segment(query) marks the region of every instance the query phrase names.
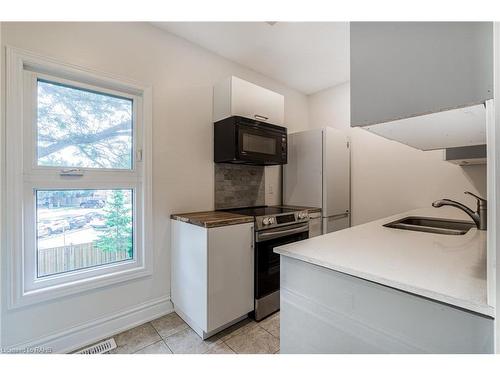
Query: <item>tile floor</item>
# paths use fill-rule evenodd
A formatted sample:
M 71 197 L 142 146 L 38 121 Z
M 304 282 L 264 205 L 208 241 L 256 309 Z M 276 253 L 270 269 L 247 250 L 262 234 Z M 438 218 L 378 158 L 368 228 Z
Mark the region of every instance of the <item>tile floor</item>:
M 279 354 L 280 344 L 279 338 L 280 332 L 279 326 L 280 322 L 279 312 L 259 322 L 248 319 L 234 325 L 204 341 L 174 312 L 114 336 L 117 347 L 110 353 L 125 354 L 244 354 Z

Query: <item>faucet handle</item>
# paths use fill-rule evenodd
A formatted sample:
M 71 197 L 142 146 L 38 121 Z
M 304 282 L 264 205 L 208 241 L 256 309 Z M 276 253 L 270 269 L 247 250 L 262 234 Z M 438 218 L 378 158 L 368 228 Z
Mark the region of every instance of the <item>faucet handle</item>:
M 468 191 L 464 192 L 464 194 L 466 194 L 470 195 L 474 197 L 478 200 L 478 203 L 486 203 L 487 201 L 487 200 L 482 198 L 475 194 Z

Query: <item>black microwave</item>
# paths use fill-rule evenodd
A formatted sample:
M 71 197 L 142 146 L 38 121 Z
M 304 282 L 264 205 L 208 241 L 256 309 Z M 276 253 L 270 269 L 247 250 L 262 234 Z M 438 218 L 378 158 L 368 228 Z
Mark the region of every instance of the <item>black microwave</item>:
M 238 116 L 233 116 L 214 123 L 214 161 L 217 163 L 225 163 L 259 165 L 279 165 L 287 163 L 287 129 L 283 127 L 242 117 Z

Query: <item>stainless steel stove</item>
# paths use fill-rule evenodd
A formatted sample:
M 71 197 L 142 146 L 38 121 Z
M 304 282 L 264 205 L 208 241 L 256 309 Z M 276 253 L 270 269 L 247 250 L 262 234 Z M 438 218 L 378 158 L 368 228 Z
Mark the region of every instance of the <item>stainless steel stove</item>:
M 255 253 L 254 264 L 254 273 L 255 319 L 259 321 L 278 310 L 280 305 L 279 293 L 280 267 L 280 256 L 273 251 L 275 247 L 309 238 L 309 216 L 307 211 L 273 206 L 261 206 L 224 210 L 225 211 L 255 217 L 254 249 Z

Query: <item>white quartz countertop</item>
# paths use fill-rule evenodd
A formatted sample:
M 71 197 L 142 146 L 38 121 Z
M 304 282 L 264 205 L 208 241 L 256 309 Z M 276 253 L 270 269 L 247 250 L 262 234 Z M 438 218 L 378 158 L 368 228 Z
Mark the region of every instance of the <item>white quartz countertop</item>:
M 383 227 L 384 224 L 409 216 L 419 216 L 466 220 L 471 221 L 470 217 L 458 209 L 450 207 L 435 208 L 431 207 L 414 210 L 328 234 L 275 248 L 276 253 L 391 287 L 493 317 L 495 309 L 487 304 L 486 261 L 486 231 L 479 231 L 474 227 L 463 235 L 448 235 L 427 233 Z

